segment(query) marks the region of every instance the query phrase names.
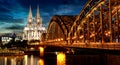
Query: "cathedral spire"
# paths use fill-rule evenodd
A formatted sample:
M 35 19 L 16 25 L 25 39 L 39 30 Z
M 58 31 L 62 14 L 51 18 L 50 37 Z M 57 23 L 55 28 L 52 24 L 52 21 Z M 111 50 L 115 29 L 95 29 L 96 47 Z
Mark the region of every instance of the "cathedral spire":
M 41 27 L 42 25 L 42 19 L 40 17 L 39 9 L 39 5 L 37 5 L 37 12 L 35 17 L 36 23 L 37 25 Z
M 39 5 L 37 5 L 37 10 L 36 17 L 39 18 L 40 18 L 39 7 Z
M 29 9 L 28 21 L 30 24 L 32 21 L 32 14 L 31 5 Z
M 41 22 L 40 18 L 41 20 L 39 10 L 39 6 L 37 4 L 37 11 L 36 15 L 35 19 L 36 17 L 36 22 L 38 23 L 42 23 Z

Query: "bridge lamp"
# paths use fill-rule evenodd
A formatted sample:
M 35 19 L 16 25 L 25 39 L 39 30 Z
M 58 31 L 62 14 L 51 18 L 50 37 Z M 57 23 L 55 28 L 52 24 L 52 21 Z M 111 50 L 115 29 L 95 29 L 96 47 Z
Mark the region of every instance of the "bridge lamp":
M 109 32 L 108 30 L 108 34 L 111 34 L 110 30 Z
M 84 36 L 83 35 L 78 38 L 82 39 Z
M 57 41 L 57 39 L 54 40 Z
M 71 39 L 69 38 L 68 36 L 67 40 Z
M 105 33 L 106 36 L 108 36 L 108 33 Z
M 59 37 L 58 40 L 59 41 L 60 41 Z
M 76 39 L 75 35 L 72 39 Z
M 94 37 L 95 35 L 93 32 L 90 36 L 90 37 Z
M 60 39 L 63 41 L 63 38 Z

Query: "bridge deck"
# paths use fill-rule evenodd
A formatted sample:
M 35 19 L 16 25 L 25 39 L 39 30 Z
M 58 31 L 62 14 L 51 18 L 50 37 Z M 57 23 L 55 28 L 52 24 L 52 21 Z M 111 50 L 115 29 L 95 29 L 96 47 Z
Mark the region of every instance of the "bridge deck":
M 69 48 L 72 47 L 76 48 L 74 47 L 79 48 L 77 47 L 82 48 L 91 48 L 102 49 L 115 50 L 120 50 L 120 44 L 118 43 L 110 43 L 100 44 L 98 43 L 86 44 L 81 43 L 77 44 L 55 44 L 51 43 L 53 44 L 47 43 L 49 44 L 41 44 L 39 45 L 46 46 L 54 46 L 67 47 Z

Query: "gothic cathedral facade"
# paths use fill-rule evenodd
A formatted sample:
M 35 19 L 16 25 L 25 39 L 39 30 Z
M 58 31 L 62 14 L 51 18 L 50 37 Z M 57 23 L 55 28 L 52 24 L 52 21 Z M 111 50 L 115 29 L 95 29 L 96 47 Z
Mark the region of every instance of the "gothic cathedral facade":
M 23 40 L 29 40 L 27 41 L 36 40 L 40 40 L 42 33 L 45 33 L 46 31 L 45 27 L 42 26 L 42 18 L 40 16 L 39 10 L 39 6 L 37 6 L 37 12 L 35 17 L 33 18 L 32 14 L 31 5 L 30 7 L 27 21 L 27 25 L 24 27 L 23 32 Z

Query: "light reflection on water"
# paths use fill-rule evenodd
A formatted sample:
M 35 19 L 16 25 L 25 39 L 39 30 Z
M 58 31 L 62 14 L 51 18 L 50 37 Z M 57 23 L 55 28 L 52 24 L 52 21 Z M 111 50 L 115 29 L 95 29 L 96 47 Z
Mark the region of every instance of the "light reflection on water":
M 44 59 L 39 59 L 39 64 L 37 65 L 44 65 Z
M 39 64 L 39 57 L 37 57 L 33 55 L 27 56 L 29 55 L 26 55 L 22 56 L 13 56 L 15 57 L 8 56 L 4 57 L 6 56 L 0 56 L 0 65 L 45 65 L 43 64 Z M 43 61 L 42 60 L 42 62 L 43 62 Z
M 64 53 L 60 52 L 61 53 L 57 53 L 57 65 L 66 65 L 66 55 Z
M 52 57 L 57 59 L 55 60 L 48 60 L 45 62 L 45 58 L 41 58 L 38 56 L 31 55 L 17 56 L 0 56 L 0 65 L 47 65 L 44 63 L 49 62 L 47 61 L 52 61 L 56 62 L 55 65 L 66 65 L 66 61 L 65 63 L 66 59 L 66 55 L 63 53 L 57 53 L 55 57 Z M 52 65 L 50 64 L 49 64 L 48 65 Z M 48 56 L 47 60 L 48 58 L 49 58 Z

